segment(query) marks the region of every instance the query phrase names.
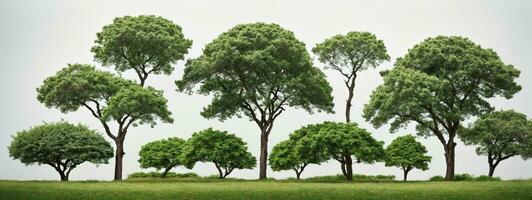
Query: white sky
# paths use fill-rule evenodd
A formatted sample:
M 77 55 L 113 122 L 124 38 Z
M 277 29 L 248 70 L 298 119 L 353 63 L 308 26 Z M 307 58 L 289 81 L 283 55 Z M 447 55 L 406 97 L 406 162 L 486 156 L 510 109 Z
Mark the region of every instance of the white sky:
M 362 105 L 369 101 L 369 94 L 383 81 L 377 72 L 390 68 L 397 57 L 404 55 L 407 50 L 427 37 L 439 35 L 459 35 L 468 37 L 486 48 L 495 49 L 506 63 L 512 64 L 522 72 L 518 81 L 524 89 L 511 100 L 495 99 L 491 101 L 497 109 L 514 109 L 532 117 L 531 98 L 532 66 L 532 25 L 532 1 L 311 1 L 307 0 L 297 1 L 270 0 L 258 1 L 158 1 L 149 0 L 121 1 L 90 0 L 84 1 L 54 1 L 0 0 L 0 60 L 2 71 L 0 75 L 0 104 L 2 108 L 0 115 L 0 179 L 59 179 L 57 174 L 50 166 L 26 166 L 8 156 L 7 146 L 16 132 L 46 122 L 58 121 L 62 118 L 71 122 L 80 122 L 103 132 L 101 125 L 85 109 L 73 113 L 63 114 L 55 109 L 49 109 L 37 101 L 35 90 L 45 78 L 54 74 L 68 63 L 87 63 L 96 64 L 90 51 L 97 32 L 116 17 L 127 15 L 152 14 L 162 16 L 182 26 L 185 36 L 194 41 L 187 59 L 199 56 L 203 47 L 221 33 L 238 24 L 261 21 L 276 23 L 291 31 L 311 49 L 317 43 L 336 34 L 343 34 L 350 31 L 370 31 L 384 41 L 392 60 L 373 70 L 361 73 L 357 81 L 352 119 L 372 132 L 374 137 L 389 144 L 396 136 L 414 132 L 413 126 L 394 134 L 389 133 L 386 126 L 376 130 L 361 118 Z M 181 78 L 184 62 L 176 63 L 174 73 L 170 76 L 150 76 L 146 84 L 164 90 L 175 122 L 171 124 L 160 124 L 153 128 L 143 126 L 131 128 L 125 142 L 124 175 L 140 170 L 137 160 L 140 146 L 148 142 L 173 136 L 186 139 L 195 131 L 210 127 L 227 130 L 243 138 L 248 144 L 250 151 L 258 158 L 259 142 L 259 131 L 255 124 L 245 119 L 236 118 L 222 122 L 202 118 L 199 113 L 211 98 L 199 95 L 189 96 L 175 92 L 174 80 Z M 343 121 L 344 102 L 347 94 L 339 75 L 331 71 L 325 71 L 333 90 L 336 114 L 319 114 L 309 115 L 301 110 L 289 109 L 279 117 L 270 136 L 269 148 L 287 138 L 289 133 L 307 124 L 330 120 Z M 467 147 L 461 143 L 457 146 L 456 173 L 488 174 L 487 157 L 476 155 L 473 147 Z M 444 151 L 435 137 L 419 140 L 428 147 L 429 153 L 433 158 L 429 171 L 413 170 L 408 177 L 412 179 L 424 179 L 445 173 Z M 501 162 L 494 175 L 507 179 L 527 178 L 532 176 L 532 162 L 516 158 Z M 113 179 L 113 161 L 107 165 L 83 164 L 72 172 L 71 179 Z M 386 167 L 382 162 L 373 165 L 355 164 L 353 172 L 365 174 L 392 174 L 400 178 L 402 174 L 398 168 Z M 303 173 L 303 177 L 341 173 L 338 162 L 309 166 Z M 193 172 L 203 175 L 216 174 L 214 164 L 198 164 L 192 171 L 179 166 L 174 172 Z M 235 170 L 231 177 L 258 178 L 258 169 L 248 170 Z M 293 171 L 273 172 L 269 170 L 268 176 L 278 178 L 294 176 Z M 136 78 L 133 74 L 125 73 L 126 78 Z

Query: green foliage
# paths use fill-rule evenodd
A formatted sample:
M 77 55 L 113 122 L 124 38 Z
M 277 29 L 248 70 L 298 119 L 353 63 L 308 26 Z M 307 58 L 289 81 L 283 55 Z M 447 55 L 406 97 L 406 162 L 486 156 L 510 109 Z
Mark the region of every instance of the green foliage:
M 175 137 L 171 138 L 165 139 L 151 142 L 143 145 L 139 153 L 140 158 L 139 161 L 141 168 L 148 168 L 152 167 L 158 169 L 166 169 L 161 175 L 166 176 L 167 172 L 174 167 L 182 165 L 181 159 L 181 155 L 185 140 Z
M 492 177 L 484 175 L 480 175 L 482 176 L 475 177 L 474 180 L 475 181 L 501 181 L 501 178 L 499 177 Z
M 201 84 L 198 92 L 202 94 L 214 94 L 214 99 L 201 113 L 203 117 L 212 118 L 216 117 L 222 120 L 241 113 L 255 120 L 253 113 L 259 110 L 267 112 L 273 117 L 276 113 L 280 112 L 283 106 L 291 106 L 300 107 L 310 112 L 314 108 L 331 112 L 333 106 L 331 92 L 332 90 L 321 71 L 313 66 L 304 44 L 295 38 L 294 34 L 275 24 L 255 23 L 238 25 L 221 35 L 205 47 L 201 56 L 195 59 L 189 60 L 186 65 L 185 72 L 181 80 L 176 81 L 179 91 L 191 92 L 196 84 Z
M 32 129 L 20 131 L 16 134 L 8 148 L 11 157 L 18 160 L 27 165 L 37 164 L 39 165 L 44 164 L 49 165 L 55 169 L 61 176 L 61 180 L 67 180 L 72 169 L 85 162 L 90 162 L 96 164 L 104 164 L 108 163 L 109 158 L 113 157 L 113 149 L 109 143 L 101 135 L 85 126 L 80 124 L 75 125 L 62 121 L 60 122 L 48 123 L 30 128 Z
M 186 178 L 196 178 L 200 177 L 196 174 L 191 172 L 187 173 L 179 173 L 169 172 L 163 177 L 161 172 L 136 172 L 128 175 L 128 179 L 143 178 Z
M 192 137 L 188 139 L 183 149 L 182 158 L 183 164 L 189 168 L 192 168 L 196 162 L 213 162 L 218 170 L 219 172 L 219 178 L 224 178 L 228 175 L 235 169 L 250 169 L 256 166 L 256 159 L 247 150 L 246 143 L 240 138 L 232 134 L 229 134 L 225 131 L 220 131 L 210 128 L 208 129 L 193 133 Z
M 470 174 L 464 173 L 462 174 L 456 174 L 454 178 L 454 181 L 470 181 L 474 180 L 474 176 Z
M 353 32 L 355 31 L 347 33 L 346 35 L 336 35 L 315 46 L 312 50 L 318 57 L 319 61 L 326 64 L 331 68 L 338 71 L 347 78 L 352 74 L 370 68 L 374 68 L 390 58 L 386 51 L 386 48 L 383 41 L 378 39 L 374 34 L 367 32 Z
M 426 155 L 427 151 L 425 146 L 415 140 L 415 137 L 411 135 L 407 135 L 398 137 L 392 141 L 390 145 L 386 149 L 385 166 L 393 166 L 401 168 L 404 172 L 404 181 L 407 175 L 410 170 L 415 168 L 423 170 L 428 170 L 428 165 L 431 160 L 431 156 Z
M 353 179 L 356 180 L 394 180 L 396 176 L 392 175 L 369 175 L 357 174 L 353 174 Z M 306 178 L 305 180 L 314 181 L 338 181 L 345 180 L 345 176 L 342 174 L 335 174 L 337 175 L 318 176 Z
M 139 16 L 127 16 L 115 18 L 112 24 L 104 26 L 101 32 L 97 33 L 97 38 L 94 45 L 91 50 L 94 54 L 95 59 L 100 62 L 105 66 L 114 65 L 117 71 L 122 72 L 132 69 L 135 71 L 143 86 L 145 80 L 150 73 L 159 74 L 171 74 L 174 68 L 171 65 L 184 58 L 192 44 L 191 40 L 185 38 L 182 32 L 182 28 L 171 21 L 164 18 L 152 15 L 141 15 Z
M 379 127 L 391 121 L 390 130 L 394 132 L 406 126 L 411 122 L 417 122 L 416 128 L 419 135 L 428 136 L 436 136 L 444 147 L 448 160 L 447 178 L 452 178 L 454 171 L 454 149 L 456 144 L 453 140 L 463 121 L 471 116 L 477 116 L 493 109 L 486 99 L 497 96 L 510 98 L 522 88 L 514 81 L 521 73 L 511 65 L 504 64 L 500 58 L 493 50 L 483 48 L 466 38 L 455 36 L 439 36 L 433 38 L 429 38 L 419 44 L 415 45 L 406 55 L 398 59 L 393 69 L 384 73 L 384 83 L 374 90 L 369 103 L 364 106 L 364 118 L 375 126 Z
M 294 147 L 295 143 L 294 141 L 286 140 L 281 142 L 274 146 L 270 154 L 269 160 L 270 166 L 273 171 L 290 170 L 296 170 L 307 165 L 300 158 L 295 151 Z
M 443 176 L 437 175 L 432 177 L 428 180 L 433 181 L 444 181 L 445 179 Z
M 344 155 L 354 156 L 357 162 L 361 162 L 371 164 L 375 162 L 384 160 L 385 154 L 383 147 L 383 142 L 375 140 L 367 130 L 358 127 L 356 123 L 325 122 L 318 125 L 320 127 L 318 133 L 310 135 L 311 139 L 315 145 L 321 144 L 326 150 L 330 157 L 341 162 L 345 161 Z
M 503 110 L 485 114 L 478 119 L 468 128 L 461 130 L 459 136 L 465 144 L 477 146 L 476 151 L 478 155 L 487 155 L 491 166 L 497 164 L 501 161 L 514 156 L 520 156 L 524 159 L 532 158 L 532 120 L 528 120 L 526 115 L 511 110 L 505 111 L 501 111 Z
M 132 82 L 121 78 L 110 73 L 97 70 L 92 65 L 80 64 L 69 64 L 66 68 L 62 69 L 53 76 L 47 78 L 41 86 L 37 90 L 38 94 L 37 99 L 48 107 L 55 107 L 65 113 L 75 111 L 82 107 L 88 108 L 94 116 L 103 121 L 109 121 L 113 120 L 125 122 L 128 119 L 139 124 L 148 124 L 155 125 L 155 121 L 158 117 L 164 122 L 172 122 L 171 113 L 167 108 L 167 101 L 162 94 L 163 93 L 150 87 L 143 88 Z

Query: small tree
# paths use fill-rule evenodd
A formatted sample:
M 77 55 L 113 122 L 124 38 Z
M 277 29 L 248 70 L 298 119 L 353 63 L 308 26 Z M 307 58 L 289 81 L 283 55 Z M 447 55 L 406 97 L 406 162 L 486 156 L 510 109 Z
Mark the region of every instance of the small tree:
M 182 32 L 182 28 L 171 21 L 164 18 L 152 15 L 142 15 L 138 16 L 127 16 L 115 18 L 112 24 L 104 26 L 101 32 L 97 33 L 97 38 L 95 41 L 95 45 L 91 50 L 94 54 L 94 58 L 105 66 L 109 66 L 114 65 L 117 71 L 122 72 L 133 69 L 138 76 L 141 86 L 144 86 L 147 77 L 151 74 L 171 74 L 174 69 L 173 64 L 184 58 L 192 44 L 192 41 L 185 38 Z
M 182 156 L 183 162 L 188 168 L 192 168 L 196 162 L 213 162 L 219 173 L 219 178 L 223 179 L 231 173 L 235 169 L 250 169 L 256 166 L 256 158 L 251 155 L 247 150 L 246 143 L 240 138 L 232 134 L 229 134 L 225 131 L 220 131 L 210 128 L 199 132 L 193 133 L 192 137 L 188 139 L 184 148 Z
M 488 175 L 492 177 L 496 167 L 502 161 L 515 156 L 520 156 L 524 159 L 532 158 L 532 120 L 528 120 L 526 115 L 510 110 L 505 111 L 497 111 L 483 115 L 472 124 L 469 128 L 461 130 L 459 136 L 464 142 L 465 144 L 477 146 L 476 151 L 478 155 L 488 155 L 489 172 Z
M 384 160 L 385 154 L 383 147 L 383 142 L 375 140 L 368 131 L 362 128 L 359 128 L 357 124 L 353 123 L 323 122 L 325 123 L 319 124 L 319 131 L 308 136 L 309 138 L 310 145 L 323 146 L 330 157 L 338 161 L 341 165 L 341 169 L 343 174 L 347 180 L 352 180 L 353 176 L 352 167 L 354 158 L 357 163 L 366 163 L 370 164 L 379 161 Z
M 364 118 L 375 126 L 379 127 L 391 121 L 390 131 L 394 132 L 412 122 L 417 123 L 416 129 L 418 134 L 425 137 L 434 136 L 441 143 L 445 153 L 446 167 L 446 180 L 454 180 L 456 136 L 463 122 L 471 116 L 478 116 L 493 109 L 487 99 L 496 96 L 510 98 L 522 88 L 514 80 L 521 74 L 514 66 L 505 64 L 493 50 L 483 48 L 467 38 L 455 36 L 439 36 L 433 38 L 429 38 L 416 45 L 403 57 L 398 59 L 393 69 L 384 73 L 384 83 L 375 89 L 368 104 L 364 106 Z
M 392 142 L 386 149 L 385 165 L 398 167 L 402 169 L 404 174 L 403 179 L 406 182 L 409 171 L 415 168 L 423 170 L 428 170 L 428 165 L 431 161 L 431 157 L 426 155 L 427 151 L 425 146 L 415 140 L 415 137 L 411 135 L 406 135 L 404 136 L 398 137 L 392 141 Z
M 18 132 L 13 138 L 13 140 L 8 148 L 11 157 L 19 160 L 26 165 L 39 164 L 37 165 L 45 164 L 54 168 L 59 174 L 62 181 L 67 181 L 72 170 L 84 162 L 90 162 L 96 164 L 107 164 L 109 159 L 113 157 L 113 150 L 110 144 L 98 133 L 80 124 L 75 125 L 63 121 L 54 123 L 48 123 Z
M 148 168 L 152 167 L 158 169 L 156 170 L 164 169 L 164 171 L 161 175 L 162 178 L 166 177 L 166 174 L 173 168 L 177 166 L 182 165 L 181 159 L 181 155 L 185 140 L 175 137 L 166 139 L 160 140 L 148 143 L 142 146 L 141 150 L 139 152 L 140 160 L 139 158 L 140 167 L 144 168 Z
M 350 113 L 352 105 L 351 103 L 354 96 L 355 81 L 359 72 L 371 68 L 375 68 L 383 62 L 389 60 L 389 55 L 388 55 L 383 41 L 378 39 L 374 34 L 367 32 L 350 32 L 345 35 L 337 35 L 325 40 L 325 41 L 316 45 L 312 50 L 317 55 L 320 62 L 325 63 L 327 67 L 339 72 L 342 75 L 344 83 L 348 90 L 348 96 L 346 102 L 346 107 L 345 112 L 346 122 L 351 122 Z
M 319 111 L 332 112 L 333 106 L 331 92 L 332 90 L 321 71 L 313 65 L 304 44 L 295 37 L 293 33 L 275 24 L 254 23 L 238 25 L 221 35 L 205 47 L 201 56 L 187 62 L 182 80 L 175 81 L 179 91 L 191 92 L 196 85 L 200 85 L 198 92 L 205 95 L 212 94 L 214 99 L 200 114 L 207 118 L 216 118 L 223 120 L 235 116 L 245 115 L 257 124 L 260 130 L 261 142 L 260 151 L 259 178 L 266 178 L 266 171 L 268 155 L 268 137 L 278 116 L 288 107 L 302 108 L 308 112 Z
M 38 94 L 37 99 L 48 107 L 53 107 L 57 108 L 64 113 L 75 111 L 82 107 L 86 108 L 94 117 L 98 119 L 104 128 L 106 134 L 114 141 L 116 146 L 115 159 L 115 171 L 114 180 L 122 180 L 122 167 L 124 152 L 124 141 L 130 126 L 135 126 L 139 124 L 150 124 L 153 128 L 158 118 L 162 121 L 168 123 L 172 122 L 171 113 L 167 108 L 167 101 L 161 92 L 150 87 L 144 88 L 131 81 L 126 80 L 110 73 L 96 70 L 93 66 L 84 64 L 69 64 L 68 66 L 45 80 L 43 84 L 37 90 Z M 117 125 L 117 129 L 113 134 L 110 125 L 113 120 Z

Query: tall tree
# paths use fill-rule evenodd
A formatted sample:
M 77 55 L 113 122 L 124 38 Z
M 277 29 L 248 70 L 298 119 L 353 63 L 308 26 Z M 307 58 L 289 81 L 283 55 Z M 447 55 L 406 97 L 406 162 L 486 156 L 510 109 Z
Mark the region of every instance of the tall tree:
M 48 107 L 58 108 L 61 112 L 66 113 L 78 110 L 81 107 L 87 108 L 94 117 L 98 119 L 104 128 L 106 134 L 114 141 L 116 146 L 115 159 L 115 171 L 114 180 L 122 180 L 122 163 L 124 154 L 123 147 L 125 138 L 129 128 L 131 125 L 135 126 L 139 124 L 150 124 L 153 128 L 158 118 L 162 121 L 168 123 L 172 123 L 171 113 L 167 108 L 167 101 L 164 97 L 162 91 L 156 90 L 150 87 L 144 88 L 133 82 L 114 75 L 110 73 L 96 70 L 93 66 L 84 64 L 69 64 L 67 68 L 62 69 L 53 76 L 47 78 L 37 90 L 38 94 L 37 99 Z M 118 125 L 117 129 L 114 134 L 109 124 L 113 121 Z
M 142 87 L 150 74 L 171 74 L 174 68 L 172 65 L 178 61 L 184 59 L 184 55 L 188 53 L 188 49 L 192 46 L 192 41 L 184 37 L 181 27 L 171 21 L 164 18 L 152 15 L 141 15 L 139 16 L 127 16 L 115 18 L 112 24 L 104 26 L 101 32 L 97 33 L 97 38 L 94 45 L 91 50 L 94 54 L 94 58 L 105 66 L 109 66 L 114 65 L 117 71 L 122 72 L 130 70 L 134 70 L 138 77 Z
M 532 120 L 528 120 L 526 115 L 510 110 L 505 111 L 497 111 L 483 115 L 478 119 L 468 128 L 460 131 L 459 136 L 466 145 L 477 145 L 476 152 L 480 155 L 488 155 L 489 172 L 488 175 L 492 177 L 496 168 L 500 163 L 502 161 L 515 156 L 520 156 L 524 159 L 532 158 Z
M 251 155 L 247 150 L 246 143 L 240 138 L 225 131 L 220 131 L 211 128 L 194 133 L 191 138 L 187 140 L 186 144 L 183 149 L 182 158 L 183 162 L 188 168 L 192 168 L 196 162 L 213 162 L 219 173 L 219 178 L 222 179 L 226 178 L 234 169 L 250 169 L 256 166 L 256 158 Z
M 357 124 L 352 123 L 324 122 L 315 126 L 319 129 L 312 129 L 318 131 L 312 131 L 302 145 L 309 146 L 316 146 L 315 149 L 324 149 L 330 158 L 337 160 L 341 165 L 342 174 L 345 176 L 346 180 L 353 181 L 353 171 L 352 173 L 353 160 L 357 163 L 366 163 L 370 164 L 379 161 L 384 160 L 385 154 L 383 147 L 383 142 L 375 140 L 368 131 L 362 128 L 359 128 Z
M 409 172 L 413 169 L 418 168 L 416 169 L 427 170 L 428 166 L 431 160 L 431 156 L 426 155 L 427 151 L 425 146 L 415 140 L 415 137 L 411 135 L 407 135 L 398 137 L 392 141 L 390 145 L 386 149 L 385 166 L 395 166 L 401 168 L 403 171 L 403 180 L 406 181 Z
M 200 85 L 198 92 L 205 95 L 212 94 L 214 99 L 200 114 L 207 118 L 218 118 L 222 121 L 233 116 L 245 115 L 257 124 L 260 129 L 261 140 L 260 155 L 260 169 L 259 178 L 266 178 L 268 137 L 278 116 L 289 106 L 302 108 L 309 112 L 314 110 L 332 112 L 333 103 L 331 94 L 332 90 L 321 71 L 313 65 L 304 44 L 295 38 L 293 33 L 275 24 L 254 23 L 238 25 L 222 34 L 204 48 L 203 54 L 199 57 L 188 61 L 182 79 L 176 82 L 179 91 L 186 91 L 190 94 L 196 85 Z
M 30 128 L 32 129 L 20 131 L 16 134 L 8 148 L 10 156 L 19 160 L 26 165 L 37 164 L 39 165 L 44 164 L 51 166 L 59 173 L 62 181 L 68 181 L 71 171 L 84 162 L 90 162 L 96 164 L 103 164 L 108 163 L 108 160 L 113 157 L 113 150 L 110 143 L 105 140 L 100 134 L 80 124 L 75 125 L 62 121 L 60 122 L 48 123 Z
M 345 35 L 337 35 L 325 40 L 325 41 L 316 45 L 312 50 L 317 55 L 320 62 L 325 63 L 327 67 L 339 72 L 343 76 L 343 80 L 348 90 L 348 96 L 346 102 L 346 108 L 345 112 L 346 122 L 351 122 L 350 113 L 352 105 L 352 101 L 354 94 L 355 83 L 358 72 L 371 68 L 375 68 L 383 62 L 390 59 L 383 41 L 378 39 L 374 34 L 367 32 L 350 32 Z
M 384 83 L 373 91 L 370 102 L 364 106 L 364 117 L 377 128 L 392 120 L 390 130 L 393 132 L 413 122 L 417 123 L 416 129 L 419 135 L 426 136 L 436 136 L 444 148 L 446 163 L 446 180 L 454 179 L 455 157 L 455 138 L 462 122 L 472 116 L 477 116 L 493 109 L 486 99 L 497 96 L 510 98 L 522 88 L 514 80 L 521 73 L 511 65 L 503 63 L 497 53 L 490 49 L 485 49 L 466 38 L 457 36 L 439 36 L 433 38 L 429 38 L 416 45 L 403 57 L 398 59 L 393 69 L 384 73 Z
M 173 168 L 182 165 L 181 156 L 185 142 L 184 140 L 176 137 L 165 139 L 151 142 L 143 145 L 139 153 L 140 159 L 138 160 L 141 168 L 148 168 L 152 167 L 158 169 L 164 169 L 163 173 L 161 173 L 161 177 L 165 178 L 168 172 Z

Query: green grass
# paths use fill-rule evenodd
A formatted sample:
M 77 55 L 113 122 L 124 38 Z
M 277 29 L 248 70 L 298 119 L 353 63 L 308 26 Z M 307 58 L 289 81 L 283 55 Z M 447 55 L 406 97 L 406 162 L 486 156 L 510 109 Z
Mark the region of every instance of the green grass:
M 356 182 L 350 183 L 339 181 L 326 183 L 322 182 L 272 181 L 254 181 L 228 180 L 224 181 L 203 179 L 169 179 L 159 180 L 138 179 L 119 182 L 75 181 L 69 182 L 47 181 L 0 181 L 0 199 L 14 200 L 19 199 L 275 199 L 279 200 L 286 199 L 392 199 L 396 200 L 407 199 L 454 199 L 467 200 L 488 199 L 492 200 L 503 199 L 532 199 L 532 181 L 464 182 Z

